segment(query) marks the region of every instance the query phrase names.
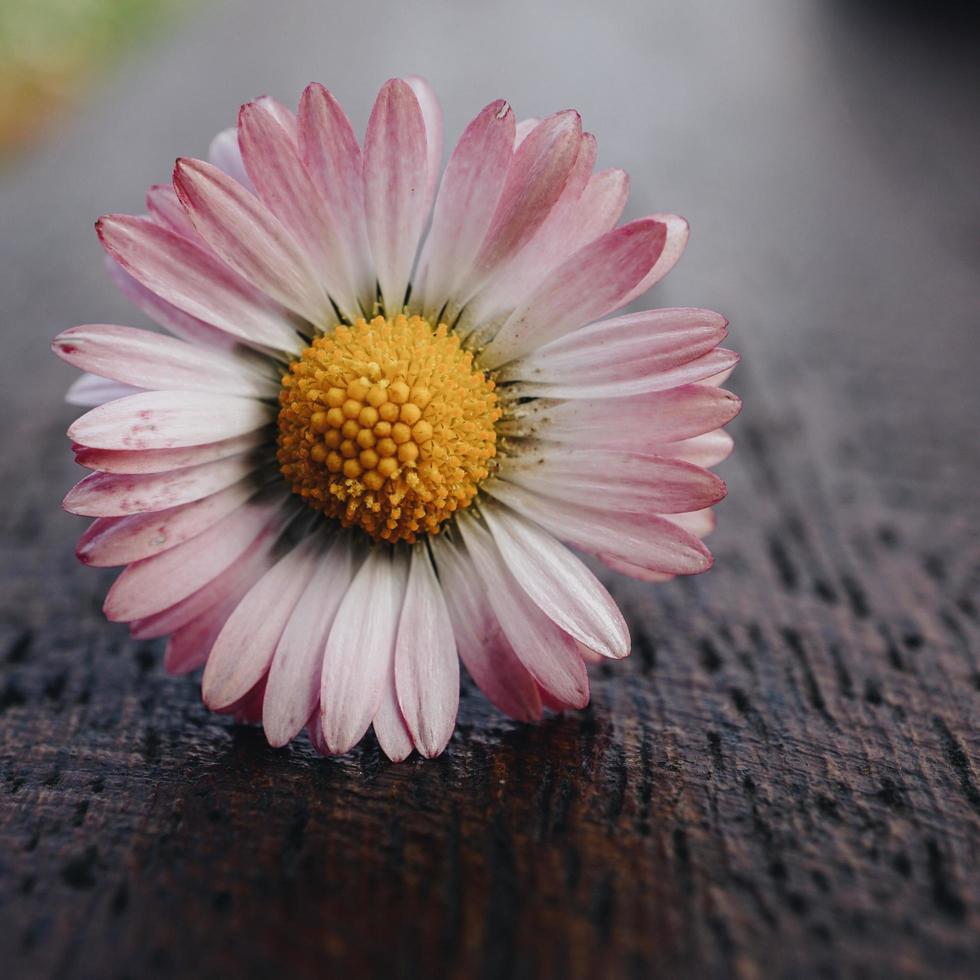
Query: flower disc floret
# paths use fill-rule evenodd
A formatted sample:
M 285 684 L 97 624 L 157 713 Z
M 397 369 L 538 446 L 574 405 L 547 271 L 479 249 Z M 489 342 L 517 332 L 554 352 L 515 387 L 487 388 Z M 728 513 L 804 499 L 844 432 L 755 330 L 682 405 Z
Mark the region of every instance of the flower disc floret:
M 459 338 L 441 324 L 435 329 L 421 316 L 363 319 L 316 338 L 283 376 L 278 423 L 278 460 L 283 477 L 310 506 L 348 525 L 359 525 L 376 540 L 414 542 L 421 533 L 434 534 L 453 513 L 470 505 L 496 454 L 495 424 L 501 415 L 493 382 L 473 364 L 473 354 L 460 348 Z

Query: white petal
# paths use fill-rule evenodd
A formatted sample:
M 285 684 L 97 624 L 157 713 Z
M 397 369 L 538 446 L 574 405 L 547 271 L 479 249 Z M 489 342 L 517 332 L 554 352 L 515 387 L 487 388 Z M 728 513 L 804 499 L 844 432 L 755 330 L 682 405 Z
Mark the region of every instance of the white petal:
M 404 557 L 400 552 L 390 553 L 376 546 L 360 568 L 344 598 L 329 635 L 324 656 L 320 700 L 320 720 L 325 742 L 332 753 L 341 754 L 352 748 L 362 737 L 378 711 L 389 675 L 405 585 L 406 571 Z
M 563 703 L 577 707 L 584 707 L 589 698 L 587 674 L 575 640 L 544 614 L 512 576 L 491 537 L 465 512 L 457 519 L 468 550 L 485 585 L 488 597 L 500 624 L 518 657 L 537 683 Z
M 232 613 L 215 642 L 202 679 L 202 693 L 205 703 L 214 710 L 230 707 L 246 695 L 266 675 L 278 642 L 309 579 L 315 547 L 312 536 L 300 545 L 289 550 L 247 593 Z
M 590 649 L 606 657 L 621 659 L 630 653 L 629 630 L 620 610 L 605 588 L 577 557 L 541 528 L 503 507 L 488 503 L 482 510 L 497 546 L 510 572 L 540 609 L 562 629 Z
M 353 559 L 350 534 L 341 532 L 327 552 L 316 556 L 308 584 L 292 613 L 277 645 L 268 677 L 263 706 L 263 726 L 270 745 L 278 747 L 286 744 L 301 730 L 318 704 L 323 656 L 329 632 L 352 577 Z
M 422 755 L 431 758 L 441 754 L 454 730 L 459 697 L 459 666 L 452 626 L 443 594 L 424 544 L 413 548 L 409 577 L 399 623 L 395 651 L 395 677 L 398 702 L 416 747 Z

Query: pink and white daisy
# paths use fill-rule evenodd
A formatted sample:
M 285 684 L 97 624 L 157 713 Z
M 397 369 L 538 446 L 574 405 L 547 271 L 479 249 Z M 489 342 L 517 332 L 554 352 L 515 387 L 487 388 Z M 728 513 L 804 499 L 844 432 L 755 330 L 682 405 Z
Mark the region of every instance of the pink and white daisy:
M 68 429 L 78 462 L 93 471 L 67 494 L 66 509 L 95 519 L 77 547 L 81 560 L 95 566 L 126 566 L 106 596 L 105 614 L 142 638 L 168 636 L 165 667 L 176 674 L 203 667 L 203 699 L 211 709 L 262 722 L 270 744 L 282 747 L 305 728 L 321 753 L 346 753 L 372 728 L 390 759 L 440 754 L 452 735 L 457 710 L 460 660 L 490 701 L 516 719 L 535 721 L 545 709 L 582 708 L 590 698 L 586 662 L 629 654 L 628 626 L 606 589 L 570 547 L 634 578 L 653 581 L 705 571 L 712 561 L 703 541 L 726 487 L 707 468 L 727 457 L 733 443 L 721 429 L 739 410 L 739 400 L 719 386 L 738 358 L 720 347 L 727 321 L 707 309 L 660 309 L 603 320 L 657 283 L 678 260 L 689 234 L 684 219 L 661 213 L 619 225 L 629 183 L 623 170 L 594 171 L 596 145 L 573 110 L 518 123 L 506 101 L 492 102 L 467 125 L 440 180 L 443 123 L 435 94 L 422 79 L 389 80 L 377 96 L 362 148 L 338 102 L 318 83 L 308 86 L 295 113 L 266 97 L 242 106 L 237 126 L 214 139 L 208 161 L 179 159 L 170 184 L 150 187 L 145 216 L 108 215 L 96 224 L 118 287 L 172 336 L 106 323 L 73 327 L 54 340 L 55 353 L 87 373 L 70 390 L 69 401 L 94 407 Z

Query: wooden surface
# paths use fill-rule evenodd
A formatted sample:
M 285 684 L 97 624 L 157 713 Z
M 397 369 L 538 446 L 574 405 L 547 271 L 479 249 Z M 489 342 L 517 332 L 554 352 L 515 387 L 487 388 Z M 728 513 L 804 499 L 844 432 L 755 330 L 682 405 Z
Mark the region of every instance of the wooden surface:
M 0 601 L 0 968 L 7 978 L 208 977 L 971 977 L 980 973 L 980 555 L 977 316 L 978 141 L 971 102 L 978 77 L 967 24 L 937 19 L 935 5 L 750 2 L 737 5 L 677 4 L 669 14 L 644 3 L 545 5 L 292 5 L 280 16 L 253 0 L 215 5 L 132 59 L 57 137 L 1 174 L 3 564 Z M 524 115 L 574 103 L 600 138 L 601 162 L 633 172 L 633 215 L 669 207 L 687 215 L 695 231 L 688 255 L 652 304 L 716 306 L 732 318 L 732 344 L 745 355 L 734 386 L 746 398 L 714 546 L 718 566 L 706 576 L 655 587 L 619 580 L 614 586 L 634 629 L 633 658 L 595 673 L 591 709 L 528 727 L 504 721 L 467 685 L 455 738 L 441 760 L 388 765 L 371 740 L 346 758 L 321 760 L 304 744 L 273 752 L 256 732 L 204 711 L 195 679 L 164 676 L 159 642 L 133 642 L 98 611 L 111 575 L 76 566 L 71 550 L 84 525 L 57 506 L 75 476 L 63 434 L 72 414 L 60 398 L 71 373 L 45 350 L 55 331 L 85 321 L 139 322 L 103 282 L 91 221 L 103 210 L 138 210 L 140 195 L 178 153 L 199 153 L 241 100 L 265 91 L 290 99 L 314 76 L 336 89 L 362 124 L 375 86 L 391 73 L 425 70 L 445 97 L 450 134 L 490 98 L 507 95 Z

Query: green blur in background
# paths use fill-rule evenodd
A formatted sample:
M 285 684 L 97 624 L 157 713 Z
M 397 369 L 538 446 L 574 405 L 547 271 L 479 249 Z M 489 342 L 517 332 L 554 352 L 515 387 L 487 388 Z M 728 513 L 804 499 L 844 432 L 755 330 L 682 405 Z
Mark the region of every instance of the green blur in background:
M 4 0 L 0 5 L 0 156 L 8 156 L 38 137 L 53 119 L 70 107 L 99 76 L 133 43 L 145 37 L 150 30 L 171 17 L 179 8 L 188 6 L 188 0 Z

